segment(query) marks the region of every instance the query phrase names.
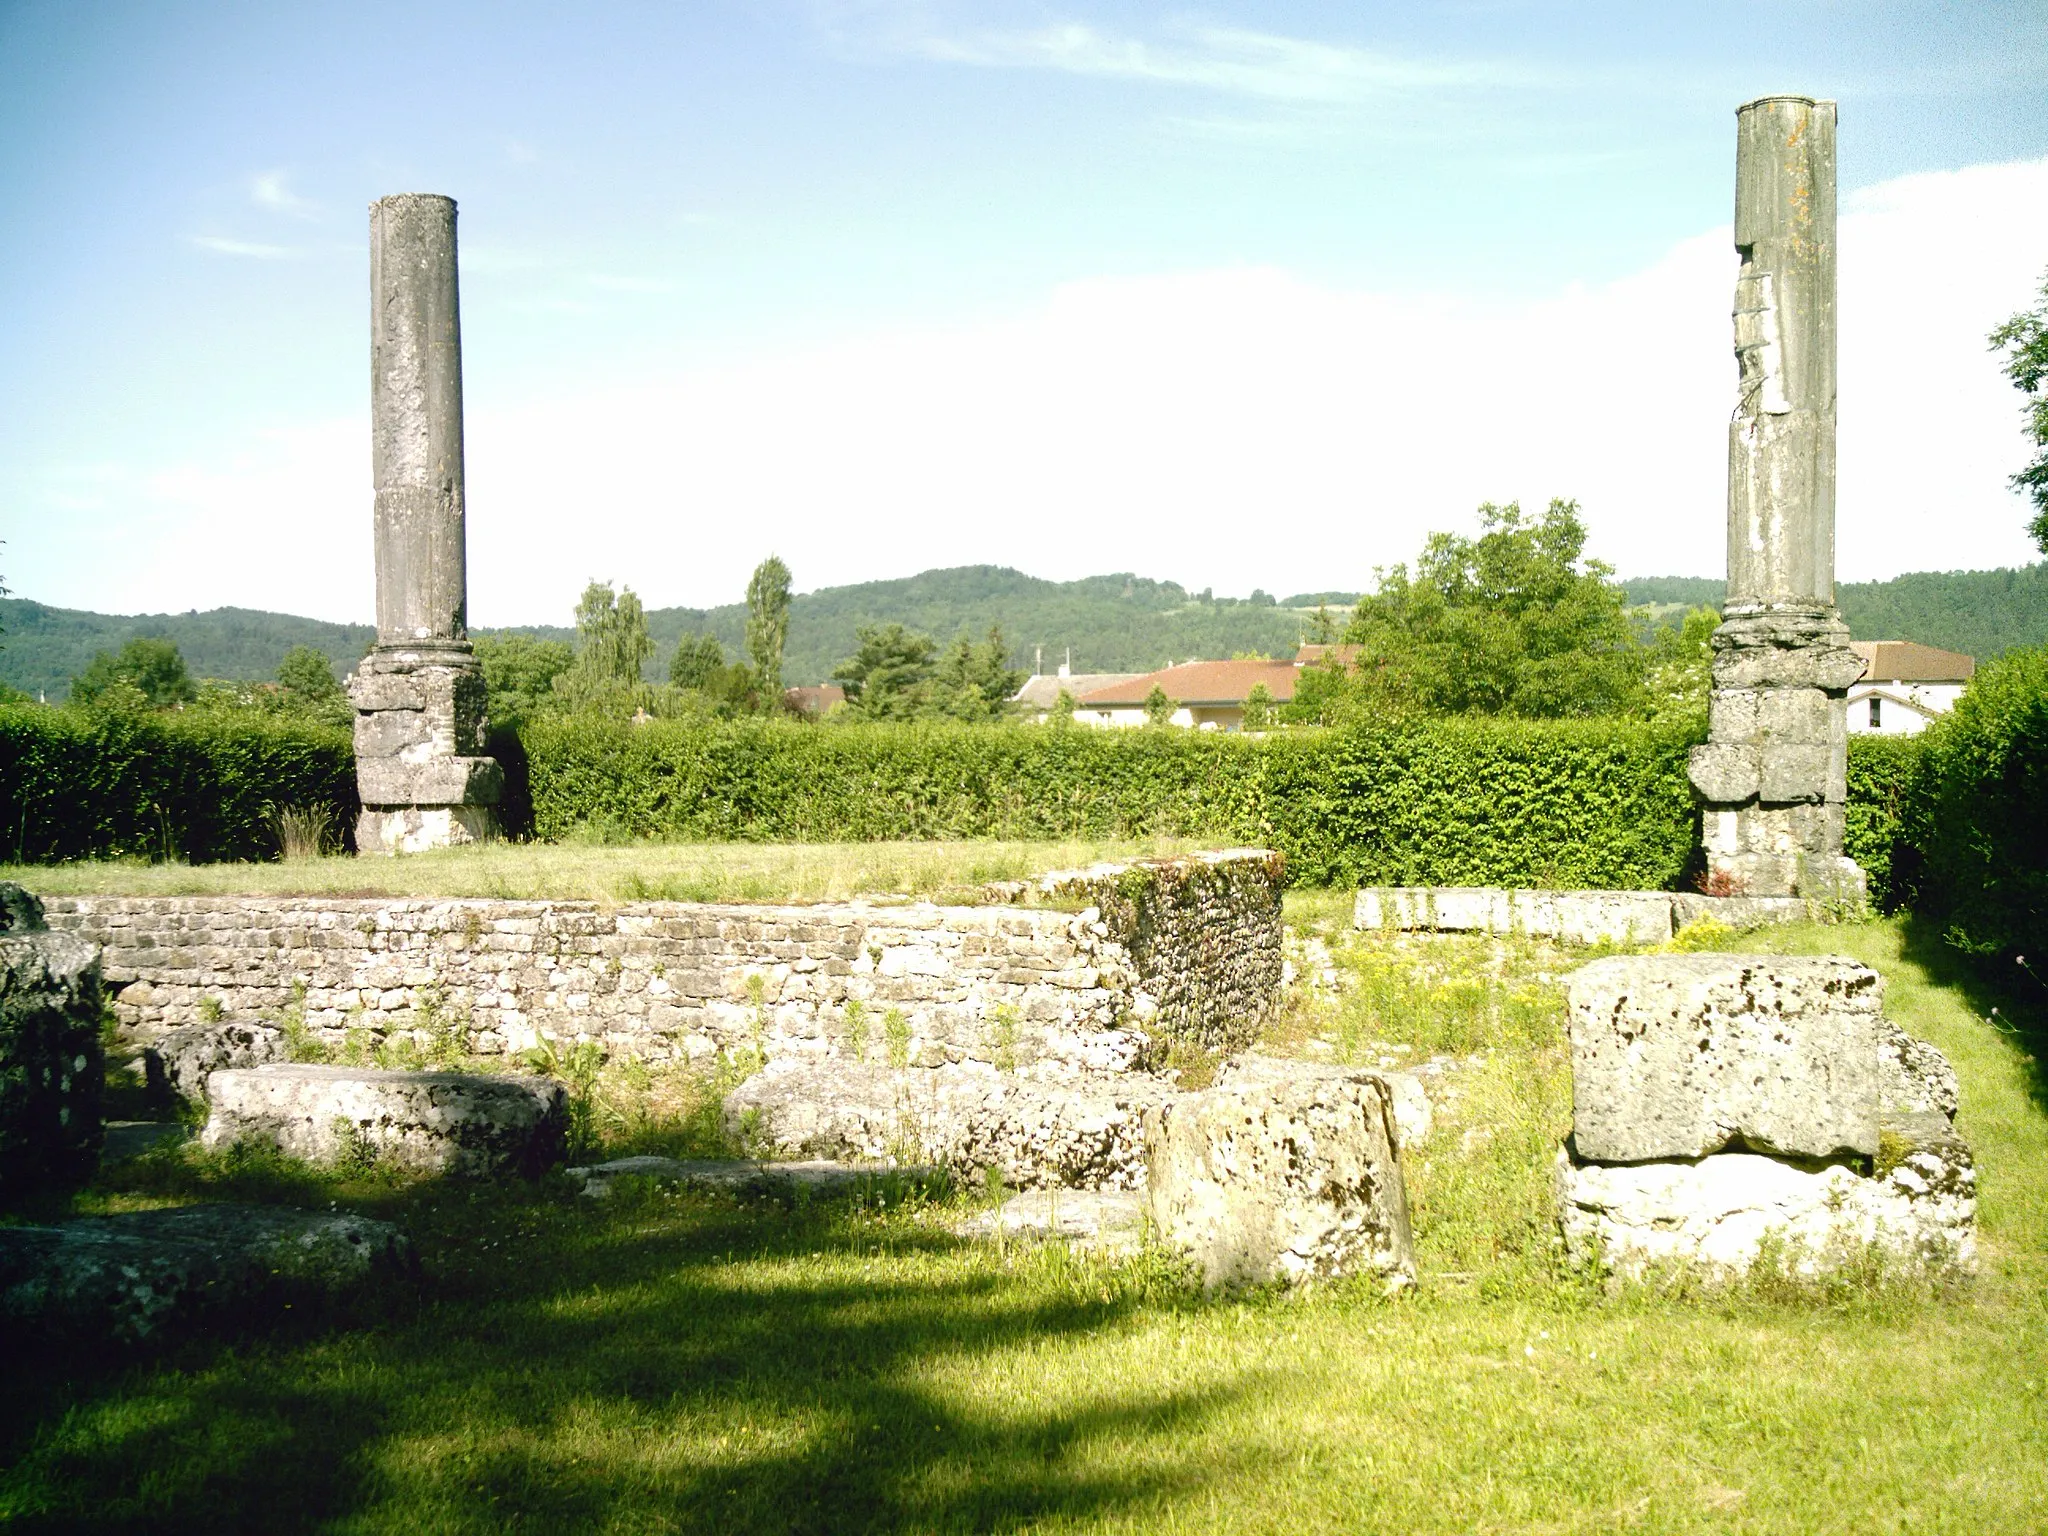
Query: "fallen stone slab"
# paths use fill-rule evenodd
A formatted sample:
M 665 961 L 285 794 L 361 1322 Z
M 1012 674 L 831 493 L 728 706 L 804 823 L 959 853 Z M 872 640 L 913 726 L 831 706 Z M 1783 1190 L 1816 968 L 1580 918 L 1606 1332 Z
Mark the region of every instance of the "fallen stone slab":
M 1145 1121 L 1149 1215 L 1162 1241 L 1192 1257 L 1207 1289 L 1377 1273 L 1395 1286 L 1413 1283 L 1415 1268 L 1391 1093 L 1375 1073 L 1353 1072 L 1340 1076 L 1304 1077 L 1210 1089 L 1167 1102 L 1148 1112 Z
M 100 1034 L 103 994 L 99 947 L 75 935 L 47 931 L 38 899 L 18 885 L 0 882 L 0 1197 L 36 1190 L 76 1187 L 90 1179 L 97 1168 L 101 1149 L 104 1054 Z
M 1959 1084 L 1954 1068 L 1936 1047 L 1912 1037 L 1890 1019 L 1879 1019 L 1880 1109 L 1888 1115 L 1921 1112 L 1939 1113 L 1952 1122 L 1959 1108 Z
M 1304 1079 L 1328 1079 L 1345 1080 L 1361 1074 L 1383 1081 L 1391 1095 L 1397 1143 L 1402 1151 L 1427 1139 L 1433 1124 L 1433 1112 L 1421 1074 L 1408 1069 L 1378 1069 L 1249 1053 L 1227 1060 L 1217 1071 L 1214 1087 L 1250 1086 Z
M 105 1166 L 141 1156 L 161 1145 L 175 1145 L 190 1139 L 194 1128 L 179 1122 L 145 1121 L 119 1121 L 106 1123 L 101 1162 Z
M 1767 1253 L 1794 1275 L 1813 1279 L 1858 1262 L 1873 1247 L 1912 1270 L 1968 1272 L 1975 1264 L 1976 1173 L 1969 1149 L 1941 1114 L 1888 1116 L 1874 1175 L 1846 1162 L 1802 1163 L 1748 1152 L 1724 1152 L 1693 1160 L 1623 1165 L 1584 1164 L 1561 1152 L 1558 1168 L 1561 1225 L 1569 1257 L 1635 1279 L 1660 1269 L 1684 1269 L 1713 1279 L 1743 1276 Z
M 54 1227 L 0 1227 L 0 1316 L 49 1339 L 134 1343 L 200 1320 L 242 1316 L 271 1300 L 305 1297 L 337 1299 L 411 1274 L 412 1248 L 395 1226 L 356 1215 L 221 1203 L 75 1220 Z
M 582 1181 L 584 1194 L 598 1199 L 610 1195 L 612 1182 L 623 1177 L 635 1177 L 690 1187 L 740 1194 L 790 1194 L 799 1191 L 819 1195 L 844 1195 L 872 1190 L 885 1182 L 895 1183 L 936 1177 L 937 1169 L 901 1166 L 878 1162 L 844 1163 L 821 1160 L 784 1161 L 679 1159 L 641 1154 L 568 1170 L 568 1177 Z
M 1172 1098 L 1177 1091 L 1165 1079 L 1138 1072 L 1087 1074 L 1056 1081 L 1029 1078 L 975 1062 L 903 1070 L 843 1061 L 775 1062 L 729 1094 L 723 1106 L 728 1133 L 781 1159 L 818 1158 L 836 1162 L 879 1162 L 943 1167 L 959 1179 L 978 1183 L 994 1169 L 1012 1187 L 1140 1188 L 1146 1178 L 1142 1119 L 1146 1109 Z
M 329 1165 L 346 1160 L 382 1161 L 408 1172 L 458 1175 L 537 1174 L 561 1161 L 566 1148 L 567 1106 L 564 1086 L 551 1078 L 439 1072 L 414 1072 L 298 1064 L 215 1071 L 207 1084 L 211 1113 L 199 1139 L 208 1150 L 253 1142 L 308 1161 Z
M 1574 1092 L 1573 1151 L 1581 1161 L 1621 1163 L 1699 1157 L 1731 1148 L 1819 1159 L 1877 1152 L 1880 1102 L 1879 1038 L 1882 981 L 1874 970 L 1843 958 L 1715 954 L 1666 954 L 1600 959 L 1569 978 L 1569 1020 Z
M 211 1025 L 192 1025 L 170 1030 L 145 1047 L 142 1052 L 147 1090 L 152 1103 L 168 1106 L 181 1102 L 200 1109 L 207 1106 L 206 1084 L 215 1071 L 245 1069 L 287 1060 L 289 1051 L 281 1029 L 245 1022 L 230 1022 Z
M 1028 1241 L 1062 1241 L 1091 1251 L 1120 1255 L 1138 1251 L 1144 1244 L 1149 1220 L 1145 1198 L 1137 1193 L 1050 1189 L 1023 1192 L 992 1209 L 979 1211 L 956 1224 L 953 1230 L 961 1236 L 985 1239 L 1001 1238 Z

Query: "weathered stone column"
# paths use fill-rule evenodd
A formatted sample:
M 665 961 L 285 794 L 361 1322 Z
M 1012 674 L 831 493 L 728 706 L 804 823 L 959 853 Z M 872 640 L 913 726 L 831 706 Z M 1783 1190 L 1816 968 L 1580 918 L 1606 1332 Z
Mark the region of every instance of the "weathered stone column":
M 1799 97 L 1766 97 L 1739 108 L 1735 243 L 1741 259 L 1733 313 L 1740 389 L 1729 432 L 1727 589 L 1723 624 L 1715 634 L 1709 743 L 1692 753 L 1691 780 L 1704 800 L 1703 837 L 1711 886 L 1717 893 L 1862 899 L 1864 876 L 1842 853 L 1846 770 L 1846 690 L 1863 669 L 1834 605 L 1835 412 L 1836 408 L 1835 103 Z
M 493 834 L 502 774 L 496 761 L 484 754 L 486 688 L 466 633 L 466 555 L 460 338 L 454 201 L 434 194 L 402 194 L 371 205 L 372 387 L 377 645 L 350 680 L 361 813 L 357 829 L 358 852 L 408 852 L 478 840 Z

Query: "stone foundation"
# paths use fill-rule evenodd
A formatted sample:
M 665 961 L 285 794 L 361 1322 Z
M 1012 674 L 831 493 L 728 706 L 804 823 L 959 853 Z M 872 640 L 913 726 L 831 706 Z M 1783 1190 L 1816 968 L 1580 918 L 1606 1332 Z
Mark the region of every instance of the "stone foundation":
M 1492 887 L 1370 887 L 1359 890 L 1354 909 L 1354 927 L 1367 930 L 1389 928 L 1403 931 L 1472 932 L 1554 939 L 1573 943 L 1643 945 L 1664 943 L 1688 923 L 1707 919 L 1737 930 L 1804 920 L 1821 914 L 1819 905 L 1799 897 L 1712 897 L 1687 893 L 1605 890 L 1557 891 Z

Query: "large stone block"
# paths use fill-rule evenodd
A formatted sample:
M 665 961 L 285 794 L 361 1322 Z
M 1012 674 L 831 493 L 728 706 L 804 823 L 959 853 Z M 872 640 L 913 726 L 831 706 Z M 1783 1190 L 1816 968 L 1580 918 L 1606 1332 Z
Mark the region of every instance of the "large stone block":
M 1688 765 L 1690 782 L 1703 800 L 1714 805 L 1737 805 L 1756 799 L 1761 783 L 1760 749 L 1748 741 L 1717 742 L 1692 747 Z
M 1818 803 L 1825 800 L 1830 776 L 1830 747 L 1823 745 L 1769 743 L 1760 749 L 1758 799 L 1766 804 Z
M 1379 1079 L 1387 1088 L 1394 1118 L 1397 1147 L 1404 1151 L 1428 1138 L 1433 1122 L 1433 1110 L 1420 1075 L 1413 1071 L 1370 1069 L 1334 1063 L 1249 1053 L 1226 1060 L 1216 1074 L 1214 1087 L 1236 1088 L 1302 1081 L 1353 1080 L 1362 1075 Z
M 1574 1145 L 1579 1158 L 1599 1163 L 1698 1157 L 1732 1147 L 1806 1157 L 1877 1153 L 1879 1124 L 1878 1037 L 1882 984 L 1875 971 L 1841 958 L 1699 954 L 1609 958 L 1582 968 L 1569 979 L 1570 1029 L 1574 1085 Z
M 207 1104 L 206 1085 L 214 1071 L 252 1068 L 287 1059 L 289 1052 L 281 1029 L 243 1021 L 209 1025 L 190 1025 L 165 1032 L 142 1051 L 147 1087 L 151 1099 L 162 1106 L 178 1101 L 202 1108 Z
M 1655 944 L 1672 937 L 1672 898 L 1668 893 L 1600 890 L 1564 891 L 1516 890 L 1494 887 L 1367 887 L 1358 892 L 1352 918 L 1356 928 L 1513 934 L 1583 943 Z
M 206 1148 L 221 1148 L 243 1141 L 271 1146 L 293 1157 L 329 1164 L 354 1156 L 372 1157 L 411 1172 L 479 1175 L 539 1172 L 561 1160 L 566 1144 L 566 1095 L 562 1084 L 551 1079 L 442 1072 L 410 1072 L 309 1065 L 271 1065 L 248 1070 L 216 1071 L 207 1083 L 211 1112 L 200 1139 Z
M 1968 1149 L 1940 1114 L 1888 1117 L 1885 1127 L 1886 1152 L 1873 1176 L 1843 1162 L 1804 1164 L 1739 1151 L 1699 1159 L 1618 1166 L 1580 1163 L 1561 1153 L 1558 1168 L 1561 1223 L 1568 1253 L 1581 1263 L 1598 1262 L 1625 1276 L 1638 1277 L 1656 1267 L 1685 1267 L 1712 1276 L 1745 1274 L 1761 1256 L 1774 1251 L 1789 1272 L 1811 1278 L 1855 1262 L 1873 1246 L 1914 1267 L 1969 1269 L 1974 1263 L 1975 1169 Z
M 0 885 L 0 1195 L 80 1185 L 97 1169 L 102 1139 L 103 1050 L 100 1033 L 103 998 L 99 946 L 73 934 L 48 932 L 37 899 L 16 885 Z
M 1341 1076 L 1311 1077 L 1219 1088 L 1170 1100 L 1147 1114 L 1145 1125 L 1149 1210 L 1161 1240 L 1191 1255 L 1208 1288 L 1377 1273 L 1396 1285 L 1413 1282 L 1414 1262 L 1391 1093 L 1377 1075 L 1362 1070 Z
M 52 1227 L 0 1227 L 0 1316 L 55 1342 L 138 1342 L 206 1318 L 245 1318 L 264 1302 L 335 1298 L 410 1275 L 414 1261 L 408 1241 L 394 1226 L 360 1216 L 216 1203 L 84 1219 Z
M 442 806 L 495 804 L 502 794 L 502 767 L 493 758 L 450 756 L 411 761 L 395 758 L 363 758 L 357 764 L 359 796 L 366 807 Z
M 723 1108 L 728 1131 L 779 1158 L 810 1158 L 944 1167 L 963 1179 L 980 1180 L 994 1170 L 1012 1187 L 1139 1188 L 1144 1181 L 1143 1113 L 1175 1092 L 1165 1080 L 1138 1072 L 1089 1074 L 1053 1082 L 1038 1081 L 971 1061 L 931 1068 L 896 1069 L 841 1060 L 815 1061 L 792 1059 L 773 1063 L 729 1094 Z

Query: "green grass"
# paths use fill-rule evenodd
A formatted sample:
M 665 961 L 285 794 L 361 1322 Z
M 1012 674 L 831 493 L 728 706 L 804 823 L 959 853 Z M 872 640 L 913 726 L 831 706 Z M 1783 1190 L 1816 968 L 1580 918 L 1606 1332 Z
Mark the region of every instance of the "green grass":
M 1177 854 L 1207 844 L 1165 838 L 1118 842 L 955 841 L 799 844 L 593 844 L 490 843 L 391 858 L 333 857 L 284 861 L 193 865 L 127 860 L 0 866 L 0 880 L 14 881 L 41 895 L 317 895 L 626 901 L 818 902 L 878 893 L 973 902 L 988 882 L 1021 879 L 1101 861 Z
M 1542 1181 L 1569 1109 L 1554 978 L 1578 958 L 1536 946 L 1359 937 L 1338 962 L 1371 982 L 1338 1008 L 1296 1010 L 1276 1044 L 1359 1054 L 1456 1046 L 1468 1062 L 1429 1142 L 1410 1162 L 1422 1283 L 1401 1301 L 1345 1284 L 1306 1295 L 1202 1299 L 1156 1254 L 1122 1265 L 954 1241 L 929 1208 L 752 1204 L 635 1188 L 595 1203 L 559 1183 L 509 1190 L 317 1180 L 283 1165 L 158 1158 L 91 1195 L 95 1207 L 237 1193 L 352 1206 L 405 1222 L 425 1260 L 421 1294 L 380 1314 L 279 1321 L 229 1342 L 191 1343 L 129 1368 L 59 1360 L 25 1371 L 0 1406 L 0 1523 L 12 1529 L 333 1531 L 1298 1531 L 2025 1532 L 2048 1527 L 2048 1132 L 2027 1056 L 1915 958 L 1901 928 L 1875 925 L 1749 935 L 1743 946 L 1850 952 L 1886 973 L 1892 1013 L 1956 1061 L 1982 1173 L 1983 1278 L 1958 1293 L 1873 1284 L 1791 1297 L 1742 1292 L 1686 1299 L 1604 1289 L 1558 1271 Z

